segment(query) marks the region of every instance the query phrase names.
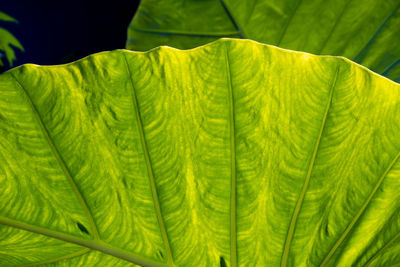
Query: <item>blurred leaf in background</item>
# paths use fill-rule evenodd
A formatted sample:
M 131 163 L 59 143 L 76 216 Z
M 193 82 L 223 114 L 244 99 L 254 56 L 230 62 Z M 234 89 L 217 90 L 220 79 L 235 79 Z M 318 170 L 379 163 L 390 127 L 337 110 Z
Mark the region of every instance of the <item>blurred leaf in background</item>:
M 166 45 L 182 49 L 192 48 L 222 37 L 235 37 L 246 38 L 292 50 L 303 51 L 315 54 L 343 56 L 400 83 L 400 0 L 381 1 L 377 0 L 332 0 L 320 1 L 278 0 L 207 0 L 203 1 L 193 0 L 180 1 L 172 0 L 143 0 L 128 29 L 127 49 L 143 51 L 162 45 Z
M 20 42 L 16 39 L 14 35 L 12 34 L 7 30 L 1 27 L 0 28 L 0 66 L 1 70 L 4 66 L 4 61 L 7 61 L 9 66 L 13 66 L 13 62 L 16 58 L 14 50 L 13 46 L 14 47 L 19 49 L 24 52 L 24 49 Z M 18 23 L 18 21 L 12 17 L 3 12 L 0 11 L 0 21 Z

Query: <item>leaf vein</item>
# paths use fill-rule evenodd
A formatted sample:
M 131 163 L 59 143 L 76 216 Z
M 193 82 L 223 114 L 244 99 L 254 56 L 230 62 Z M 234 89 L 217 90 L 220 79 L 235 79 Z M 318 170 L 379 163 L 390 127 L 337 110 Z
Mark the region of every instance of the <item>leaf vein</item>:
M 397 11 L 400 7 L 400 3 L 384 20 L 380 25 L 368 42 L 353 59 L 356 62 L 361 63 L 363 59 L 364 59 L 366 55 L 368 50 L 382 31 L 388 22 L 389 20 L 393 18 Z
M 168 267 L 168 265 L 154 261 L 124 250 L 113 246 L 100 240 L 88 240 L 65 233 L 60 232 L 34 225 L 29 224 L 0 216 L 0 224 L 23 230 L 30 232 L 57 239 L 67 242 L 86 247 L 91 249 L 96 250 L 109 255 L 146 267 Z
M 235 125 L 234 106 L 234 102 L 233 89 L 231 77 L 231 72 L 229 60 L 229 50 L 226 42 L 226 55 L 225 59 L 226 67 L 226 73 L 228 81 L 229 98 L 229 102 L 230 130 L 230 137 L 231 159 L 231 178 L 230 214 L 230 238 L 231 242 L 230 246 L 231 250 L 231 267 L 237 267 L 237 244 L 236 213 L 236 155 L 235 132 Z
M 317 139 L 315 143 L 312 156 L 310 161 L 309 166 L 304 183 L 297 202 L 294 210 L 292 216 L 290 223 L 285 241 L 284 249 L 282 254 L 281 267 L 286 267 L 289 256 L 289 254 L 292 238 L 293 240 L 297 220 L 307 191 L 313 169 L 316 157 L 318 153 L 320 142 L 322 138 L 328 116 L 330 109 L 334 90 L 339 73 L 340 65 L 338 65 L 329 89 L 329 95 L 325 110 L 320 129 Z
M 220 2 L 225 11 L 232 23 L 236 29 L 241 39 L 245 39 L 247 34 L 244 31 L 243 27 L 240 27 L 238 23 L 233 16 L 233 15 L 227 5 L 224 1 L 225 0 L 220 0 Z
M 287 21 L 287 22 L 284 27 L 281 34 L 279 39 L 276 45 L 277 46 L 279 46 L 281 43 L 283 39 L 286 34 L 288 28 L 293 18 L 297 12 L 298 9 L 302 2 L 302 0 L 297 1 L 297 2 L 296 6 L 294 10 L 291 14 Z
M 20 266 L 21 267 L 30 267 L 42 265 L 52 263 L 54 263 L 62 260 L 69 259 L 83 255 L 89 252 L 91 250 L 88 248 L 84 248 L 84 249 L 65 255 L 55 258 L 42 261 L 28 264 Z
M 95 241 L 100 239 L 98 231 L 91 212 L 84 197 L 75 181 L 72 176 L 70 171 L 61 155 L 50 136 L 49 132 L 42 119 L 37 109 L 30 96 L 25 88 L 14 75 L 15 74 L 10 73 L 12 78 L 16 81 L 18 87 L 20 87 L 28 102 L 39 125 L 43 135 L 63 171 L 66 178 L 70 184 L 82 208 L 90 223 L 93 234 Z
M 382 247 L 376 252 L 374 256 L 372 256 L 364 266 L 365 267 L 366 267 L 372 264 L 373 261 L 389 247 L 398 239 L 400 238 L 400 233 L 399 233 L 396 235 L 390 240 Z
M 128 73 L 131 86 L 133 104 L 139 132 L 144 156 L 146 164 L 152 195 L 156 213 L 162 237 L 166 251 L 167 255 L 168 265 L 174 266 L 173 259 L 169 240 L 161 210 L 161 208 L 158 194 L 154 176 L 150 157 L 145 136 L 143 124 L 139 108 L 136 92 L 133 81 L 132 77 L 132 73 L 129 66 L 127 59 L 124 52 L 122 52 L 126 67 Z
M 323 43 L 318 53 L 316 54 L 321 54 L 324 49 L 328 43 L 328 42 L 332 36 L 335 30 L 339 24 L 339 23 L 343 17 L 343 16 L 346 12 L 348 7 L 352 0 L 349 0 L 345 5 L 342 11 L 339 16 L 335 21 L 335 22 L 328 35 L 328 36 Z
M 400 152 L 397 153 L 397 154 L 390 163 L 381 176 L 368 196 L 358 212 L 346 228 L 345 230 L 339 238 L 335 243 L 327 255 L 323 260 L 320 265 L 320 267 L 324 266 L 329 260 L 333 255 L 337 249 L 342 243 L 347 236 L 355 225 L 360 217 L 361 217 L 369 204 L 381 185 L 383 183 L 384 179 L 398 160 L 400 156 Z

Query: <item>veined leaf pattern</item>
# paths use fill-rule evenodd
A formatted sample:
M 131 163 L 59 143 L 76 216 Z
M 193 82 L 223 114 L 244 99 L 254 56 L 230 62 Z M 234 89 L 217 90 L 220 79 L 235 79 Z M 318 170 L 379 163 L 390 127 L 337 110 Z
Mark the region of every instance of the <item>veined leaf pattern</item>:
M 68 65 L 48 66 L 24 65 L 0 75 L 0 266 L 6 266 L 128 266 L 136 264 L 146 266 L 348 266 L 386 266 L 400 262 L 399 186 L 400 116 L 400 85 L 340 57 L 320 56 L 287 50 L 246 40 L 223 39 L 199 48 L 185 51 L 161 46 L 146 53 L 121 50 L 96 54 Z

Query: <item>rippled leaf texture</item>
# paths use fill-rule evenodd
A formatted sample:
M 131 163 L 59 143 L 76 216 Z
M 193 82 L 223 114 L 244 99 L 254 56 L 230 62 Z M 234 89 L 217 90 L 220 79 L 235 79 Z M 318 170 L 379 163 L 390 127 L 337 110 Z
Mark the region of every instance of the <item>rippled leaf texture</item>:
M 0 77 L 0 266 L 42 263 L 59 266 L 129 266 L 128 261 L 146 266 L 285 266 L 389 266 L 400 262 L 400 166 L 398 162 L 400 147 L 400 85 L 395 83 L 343 58 L 318 56 L 285 50 L 251 41 L 227 39 L 192 50 L 184 51 L 163 47 L 145 53 L 122 50 L 97 54 L 67 65 L 47 67 L 27 65 L 11 70 Z
M 16 58 L 15 53 L 11 45 L 23 51 L 24 49 L 23 47 L 17 39 L 8 31 L 1 27 L 0 28 L 0 51 L 4 52 L 9 65 L 12 66 L 13 62 Z M 13 18 L 6 14 L 0 11 L 0 21 L 13 22 L 17 23 L 17 21 Z M 2 61 L 0 56 L 0 66 L 3 66 L 4 63 Z
M 128 32 L 127 48 L 133 50 L 146 50 L 161 45 L 166 45 L 183 49 L 195 47 L 221 37 L 242 37 L 285 48 L 317 54 L 343 56 L 353 60 L 400 83 L 400 0 L 394 0 L 383 1 L 377 0 L 227 0 L 187 0 L 183 1 L 171 0 L 142 0 L 139 9 L 129 27 Z

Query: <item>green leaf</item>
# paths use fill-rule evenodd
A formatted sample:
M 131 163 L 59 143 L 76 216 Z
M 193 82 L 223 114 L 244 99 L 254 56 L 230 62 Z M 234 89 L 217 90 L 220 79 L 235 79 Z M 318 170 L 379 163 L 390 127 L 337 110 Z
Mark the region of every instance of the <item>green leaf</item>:
M 15 52 L 14 51 L 12 47 L 13 46 L 20 49 L 22 51 L 24 51 L 24 49 L 20 42 L 15 38 L 13 34 L 3 28 L 0 27 L 0 51 L 3 51 L 8 62 L 11 67 L 13 65 L 13 61 L 16 60 Z
M 23 65 L 0 76 L 0 266 L 46 263 L 50 266 L 127 266 L 131 263 L 147 266 L 389 266 L 400 262 L 400 165 L 398 161 L 400 148 L 400 85 L 393 82 L 341 57 L 319 56 L 286 50 L 246 40 L 223 40 L 192 50 L 184 51 L 163 47 L 144 53 L 121 50 L 97 54 L 67 65 L 49 66 Z
M 390 78 L 400 83 L 400 2 L 396 0 L 381 1 L 377 0 L 338 0 L 316 1 L 288 0 L 207 0 L 203 1 L 193 0 L 184 1 L 168 0 L 142 0 L 138 10 L 128 29 L 128 39 L 126 45 L 127 49 L 143 51 L 161 45 L 166 45 L 183 49 L 192 48 L 222 37 L 239 37 L 252 39 L 264 43 L 278 46 L 284 48 L 317 54 L 343 56 L 353 60 L 374 71 Z
M 20 42 L 15 38 L 13 34 L 12 34 L 4 28 L 0 27 L 0 51 L 4 52 L 9 65 L 9 66 L 13 66 L 13 61 L 17 59 L 16 58 L 15 53 L 12 47 L 13 46 L 21 50 L 22 51 L 24 51 L 24 49 Z M 0 21 L 2 21 L 18 23 L 18 21 L 3 12 L 0 11 Z M 0 66 L 4 65 L 0 56 Z
M 3 12 L 0 11 L 0 20 L 2 21 L 13 22 L 18 23 L 18 21 L 12 17 Z

